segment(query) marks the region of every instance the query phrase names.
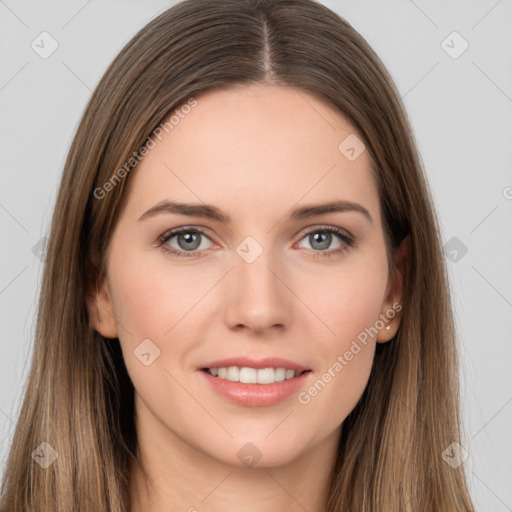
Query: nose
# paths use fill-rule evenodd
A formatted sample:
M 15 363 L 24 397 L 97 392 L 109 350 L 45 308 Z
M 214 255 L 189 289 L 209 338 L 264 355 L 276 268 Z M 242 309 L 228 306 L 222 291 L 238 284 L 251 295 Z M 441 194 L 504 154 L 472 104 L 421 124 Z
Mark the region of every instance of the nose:
M 239 330 L 245 329 L 258 334 L 264 334 L 270 331 L 282 330 L 289 324 L 291 315 L 291 302 L 294 298 L 293 294 L 288 287 L 285 273 L 270 251 L 265 250 L 255 261 L 249 263 L 237 255 L 235 259 L 234 268 L 229 274 L 226 284 L 225 320 L 230 329 Z

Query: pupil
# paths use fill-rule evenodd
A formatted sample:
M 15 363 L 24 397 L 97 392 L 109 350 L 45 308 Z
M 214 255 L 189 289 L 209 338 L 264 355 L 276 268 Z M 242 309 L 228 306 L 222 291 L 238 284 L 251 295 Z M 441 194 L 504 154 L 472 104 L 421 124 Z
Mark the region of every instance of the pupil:
M 186 249 L 196 249 L 199 245 L 199 234 L 197 233 L 184 233 L 186 234 L 181 234 L 178 238 L 179 245 L 183 248 Z M 180 242 L 184 240 L 185 246 Z M 186 244 L 192 244 L 192 246 L 188 245 Z
M 312 235 L 314 243 L 317 243 L 318 239 L 320 239 L 320 247 L 317 247 L 317 249 L 324 249 L 329 247 L 331 239 L 332 234 L 327 232 L 323 231 L 322 232 L 318 232 Z M 312 245 L 314 247 L 313 242 Z

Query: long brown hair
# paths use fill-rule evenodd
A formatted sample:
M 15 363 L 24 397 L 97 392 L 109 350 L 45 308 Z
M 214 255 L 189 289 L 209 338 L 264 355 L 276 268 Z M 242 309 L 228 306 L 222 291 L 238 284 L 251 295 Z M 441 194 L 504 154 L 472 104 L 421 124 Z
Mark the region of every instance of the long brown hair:
M 3 482 L 0 507 L 5 512 L 129 511 L 130 505 L 129 473 L 131 465 L 139 460 L 134 419 L 134 391 L 123 361 L 118 341 L 105 339 L 89 326 L 88 291 L 103 268 L 105 251 L 123 203 L 123 195 L 133 159 L 155 130 L 177 107 L 203 90 L 256 83 L 277 84 L 316 96 L 347 117 L 361 135 L 372 160 L 379 191 L 391 270 L 395 268 L 392 253 L 407 236 L 410 250 L 404 277 L 403 313 L 400 328 L 392 342 L 378 344 L 370 380 L 358 404 L 343 423 L 337 460 L 332 475 L 325 475 L 330 490 L 327 511 L 473 512 L 463 465 L 452 469 L 441 456 L 450 443 L 461 442 L 457 355 L 449 291 L 438 226 L 419 156 L 400 97 L 385 67 L 363 38 L 342 18 L 314 0 L 184 0 L 155 18 L 126 45 L 104 74 L 87 105 L 68 154 L 52 221 L 38 311 L 33 357 Z M 34 450 L 49 450 L 47 442 L 59 457 L 45 469 L 35 462 Z

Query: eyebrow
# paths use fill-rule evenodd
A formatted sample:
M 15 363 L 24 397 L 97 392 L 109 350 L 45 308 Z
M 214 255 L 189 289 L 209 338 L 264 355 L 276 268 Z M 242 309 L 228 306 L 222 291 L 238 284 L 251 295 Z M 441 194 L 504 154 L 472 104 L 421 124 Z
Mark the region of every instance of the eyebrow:
M 229 224 L 233 221 L 229 215 L 213 205 L 194 203 L 196 204 L 190 204 L 167 200 L 163 200 L 145 212 L 138 220 L 142 221 L 161 213 L 177 214 L 185 216 L 207 218 L 225 224 Z M 371 222 L 373 221 L 369 211 L 360 204 L 344 200 L 338 200 L 320 204 L 310 205 L 292 209 L 285 219 L 290 220 L 300 220 L 330 213 L 351 211 L 360 213 Z

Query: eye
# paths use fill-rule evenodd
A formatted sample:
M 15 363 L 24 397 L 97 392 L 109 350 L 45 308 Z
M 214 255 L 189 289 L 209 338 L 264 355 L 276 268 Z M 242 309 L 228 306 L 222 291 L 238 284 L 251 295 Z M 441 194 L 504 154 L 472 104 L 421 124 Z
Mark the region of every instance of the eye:
M 167 252 L 177 257 L 201 257 L 201 251 L 208 249 L 208 244 L 203 245 L 204 240 L 206 239 L 211 241 L 204 231 L 196 227 L 193 228 L 184 226 L 171 230 L 166 231 L 158 240 L 158 246 Z M 313 257 L 330 257 L 342 253 L 355 245 L 353 238 L 345 231 L 333 226 L 323 226 L 309 231 L 302 236 L 301 240 L 306 239 L 311 245 L 311 249 L 313 252 Z M 327 250 L 336 238 L 340 241 L 339 245 L 333 249 Z
M 190 257 L 197 256 L 197 252 L 209 248 L 202 245 L 202 243 L 205 238 L 209 240 L 204 231 L 197 228 L 182 227 L 166 232 L 159 238 L 158 243 L 164 250 L 178 257 Z M 170 243 L 174 237 L 177 247 Z
M 311 230 L 305 234 L 302 239 L 307 239 L 311 246 L 311 248 L 314 252 L 312 257 L 330 257 L 341 253 L 354 246 L 354 239 L 343 230 L 332 226 L 326 226 Z M 341 242 L 336 248 L 326 251 L 336 237 Z

